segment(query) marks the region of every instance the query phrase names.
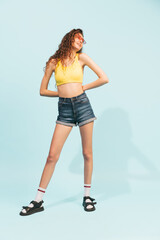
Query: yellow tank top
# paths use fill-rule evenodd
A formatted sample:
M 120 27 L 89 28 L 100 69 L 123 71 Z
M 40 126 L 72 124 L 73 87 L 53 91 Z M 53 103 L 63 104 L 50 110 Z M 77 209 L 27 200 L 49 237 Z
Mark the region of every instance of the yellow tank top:
M 77 82 L 83 82 L 83 71 L 81 66 L 78 60 L 78 53 L 76 53 L 76 56 L 74 61 L 71 65 L 67 66 L 68 67 L 63 66 L 60 60 L 58 61 L 55 70 L 55 75 L 56 85 L 58 86 L 66 83 Z

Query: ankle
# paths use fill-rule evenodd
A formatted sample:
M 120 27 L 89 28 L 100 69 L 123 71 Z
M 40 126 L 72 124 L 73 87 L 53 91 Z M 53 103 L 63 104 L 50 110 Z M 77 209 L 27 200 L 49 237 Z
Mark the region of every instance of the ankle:
M 84 184 L 84 196 L 90 196 L 91 184 Z
M 35 200 L 36 202 L 40 202 L 43 198 L 44 192 L 45 194 L 46 189 L 45 189 L 41 187 L 39 187 L 36 195 Z

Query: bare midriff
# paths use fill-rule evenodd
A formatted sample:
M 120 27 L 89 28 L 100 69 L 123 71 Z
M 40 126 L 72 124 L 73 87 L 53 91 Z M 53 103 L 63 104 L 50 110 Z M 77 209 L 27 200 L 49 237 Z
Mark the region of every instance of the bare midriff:
M 63 84 L 59 86 L 57 86 L 59 97 L 71 98 L 72 97 L 82 94 L 84 92 L 82 88 L 82 83 L 66 83 L 64 84 Z

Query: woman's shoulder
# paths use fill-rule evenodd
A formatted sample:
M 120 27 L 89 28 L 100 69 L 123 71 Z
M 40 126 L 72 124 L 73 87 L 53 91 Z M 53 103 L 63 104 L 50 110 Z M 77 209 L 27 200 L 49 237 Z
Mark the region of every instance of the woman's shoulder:
M 81 52 L 79 53 L 78 54 L 79 59 L 80 58 L 83 58 L 89 55 L 85 54 L 87 53 Z
M 79 53 L 78 54 L 78 58 L 79 60 L 84 62 L 89 59 L 91 58 L 85 53 L 83 52 Z
M 78 60 L 82 62 L 82 66 L 83 64 L 84 66 L 87 64 L 87 60 L 91 58 L 85 53 L 83 52 L 81 53 L 79 53 L 78 56 Z
M 49 63 L 49 65 L 52 69 L 54 72 L 58 63 L 58 60 L 56 59 L 51 59 Z

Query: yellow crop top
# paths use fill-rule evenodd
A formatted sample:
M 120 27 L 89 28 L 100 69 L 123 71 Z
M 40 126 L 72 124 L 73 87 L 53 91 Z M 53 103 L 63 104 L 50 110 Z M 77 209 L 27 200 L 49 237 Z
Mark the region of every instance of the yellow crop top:
M 61 61 L 59 60 L 57 63 L 55 70 L 55 77 L 57 87 L 59 85 L 61 85 L 66 83 L 77 82 L 83 82 L 83 71 L 81 66 L 78 60 L 78 53 L 76 53 L 76 56 L 74 62 L 70 65 L 66 67 L 62 65 Z

